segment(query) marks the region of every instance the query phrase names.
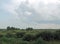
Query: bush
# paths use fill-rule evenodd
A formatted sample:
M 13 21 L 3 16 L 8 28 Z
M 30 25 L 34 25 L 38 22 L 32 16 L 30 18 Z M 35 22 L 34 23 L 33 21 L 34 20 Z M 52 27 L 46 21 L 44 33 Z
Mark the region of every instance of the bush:
M 46 41 L 54 40 L 54 34 L 50 32 L 45 32 L 41 33 L 41 38 L 42 36 L 43 40 L 48 40 Z
M 46 44 L 46 42 L 42 39 L 40 38 L 36 40 L 34 44 Z
M 36 38 L 40 38 L 41 37 L 41 33 L 40 32 L 36 34 Z
M 3 37 L 2 33 L 1 35 L 0 33 L 0 38 Z
M 14 37 L 14 34 L 8 33 L 5 35 L 8 39 L 9 38 Z
M 36 37 L 35 36 L 30 34 L 26 34 L 23 38 L 24 41 L 32 41 L 36 39 Z
M 46 32 L 38 33 L 36 36 L 36 38 L 40 38 L 39 37 L 43 38 L 43 40 L 49 41 L 56 40 L 60 40 L 60 30 L 56 30 L 58 31 L 51 33 L 53 32 Z
M 54 39 L 56 40 L 60 40 L 60 32 L 56 32 L 55 35 Z
M 16 43 L 20 44 L 28 44 L 28 42 L 24 41 L 20 41 Z
M 25 32 L 18 32 L 15 34 L 17 38 L 20 38 L 24 36 Z

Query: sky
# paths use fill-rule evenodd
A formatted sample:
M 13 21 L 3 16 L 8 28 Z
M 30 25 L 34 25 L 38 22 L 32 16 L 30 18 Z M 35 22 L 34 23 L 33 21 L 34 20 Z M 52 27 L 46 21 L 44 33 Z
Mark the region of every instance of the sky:
M 56 28 L 60 29 L 60 0 L 0 0 L 0 28 L 6 28 L 8 26 L 16 27 L 21 28 L 28 28 L 26 27 L 39 28 L 37 29 L 41 28 L 46 29 L 44 28 L 49 29 L 47 28 L 52 29 L 56 29 Z

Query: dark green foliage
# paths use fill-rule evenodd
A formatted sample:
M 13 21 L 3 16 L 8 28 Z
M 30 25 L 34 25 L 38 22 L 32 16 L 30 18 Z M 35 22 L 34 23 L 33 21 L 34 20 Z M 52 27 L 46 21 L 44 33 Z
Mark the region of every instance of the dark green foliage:
M 60 31 L 57 31 L 55 34 L 54 39 L 56 40 L 60 40 Z
M 18 28 L 8 26 L 7 29 L 8 30 L 21 30 Z
M 41 33 L 37 33 L 36 36 L 36 38 L 40 38 L 41 37 Z
M 27 31 L 32 30 L 34 29 L 32 28 L 26 28 Z
M 56 40 L 60 40 L 60 31 L 57 31 L 53 33 L 49 32 L 43 32 L 39 35 L 43 38 L 43 40 L 49 41 Z
M 2 33 L 1 35 L 0 33 L 0 38 L 3 37 Z
M 15 34 L 17 38 L 20 38 L 24 36 L 25 32 L 18 32 Z
M 9 25 L 7 28 L 7 30 L 10 30 L 11 29 Z
M 43 31 L 41 31 L 42 29 L 41 30 L 36 29 L 35 31 L 33 28 L 26 28 L 26 30 L 23 29 L 21 30 L 19 28 L 15 28 L 15 27 L 9 27 L 8 25 L 7 30 L 0 30 L 0 44 L 46 44 L 46 42 L 49 42 L 49 41 L 60 41 L 60 30 L 54 31 L 54 32 L 51 32 L 51 31 L 45 31 L 43 30 Z M 17 30 L 18 29 L 18 30 Z M 7 30 L 8 30 L 8 31 Z M 53 43 L 52 44 L 53 44 Z M 58 43 L 57 43 L 58 44 Z
M 51 41 L 49 40 L 54 40 L 54 34 L 50 32 L 43 32 L 42 31 L 41 36 L 43 39 L 44 40 Z
M 11 27 L 11 30 L 16 30 L 15 27 Z
M 34 44 L 46 44 L 46 42 L 42 39 L 40 38 L 36 40 Z
M 10 38 L 15 37 L 15 35 L 11 33 L 7 33 L 5 36 L 5 37 Z
M 35 36 L 30 34 L 26 34 L 23 38 L 24 41 L 32 41 L 36 39 L 36 37 Z

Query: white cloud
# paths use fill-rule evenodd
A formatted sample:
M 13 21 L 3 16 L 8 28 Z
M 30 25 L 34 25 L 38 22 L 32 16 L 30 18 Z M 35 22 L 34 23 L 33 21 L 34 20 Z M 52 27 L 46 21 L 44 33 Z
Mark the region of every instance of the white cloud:
M 27 11 L 26 10 L 25 14 L 30 16 L 31 14 L 32 16 L 32 13 Z
M 60 1 L 59 0 L 10 0 L 10 2 L 9 3 L 6 3 L 3 6 L 6 11 L 10 12 L 10 13 L 12 13 L 15 18 L 21 20 L 19 22 L 21 22 L 22 21 L 22 24 L 27 23 L 25 25 L 27 24 L 30 23 L 30 24 L 37 23 L 37 25 L 31 25 L 33 27 L 33 26 L 39 28 L 41 26 L 43 28 L 43 27 L 45 28 L 46 27 L 46 28 L 54 27 L 54 28 L 57 27 L 57 28 L 60 26 L 59 24 L 58 27 L 56 26 L 56 24 L 54 24 L 51 22 L 51 25 L 50 24 L 40 24 L 38 22 L 40 22 L 40 21 L 44 23 L 44 22 L 47 22 L 48 21 L 50 23 L 49 21 L 55 21 L 54 23 L 57 21 L 58 22 L 60 20 Z M 34 22 L 32 23 L 32 22 Z M 38 25 L 39 24 L 39 25 Z M 52 24 L 53 24 L 53 25 Z M 46 25 L 46 26 L 45 25 Z M 50 26 L 49 25 L 50 25 Z M 45 27 L 44 26 L 45 26 Z
M 36 9 L 35 10 L 39 15 L 36 16 L 40 17 L 38 16 L 43 17 L 40 19 L 47 20 L 56 20 L 60 19 L 59 15 L 60 17 L 59 13 L 60 14 L 59 8 L 58 10 L 57 6 L 58 7 L 57 5 L 59 4 L 59 0 L 11 0 L 11 2 L 10 3 L 5 5 L 5 9 L 12 13 L 14 14 L 12 15 L 15 15 L 18 19 L 19 13 L 18 13 L 14 10 L 17 10 L 19 7 L 21 3 L 21 2 L 25 3 L 29 3 L 24 6 L 27 6 L 29 4 L 30 6 L 28 7 L 34 8 L 32 9 Z M 31 12 L 28 12 L 27 10 L 26 14 L 31 15 Z M 25 2 L 25 1 L 26 1 L 27 2 Z M 34 18 L 34 20 L 35 20 L 35 19 Z M 37 20 L 38 20 L 38 19 L 37 18 Z
M 24 2 L 26 1 L 27 4 L 28 2 L 27 6 L 29 4 L 31 6 L 28 6 L 34 8 L 36 12 L 41 14 L 43 14 L 39 16 L 42 16 L 44 19 L 48 19 L 48 20 L 51 19 L 52 16 L 50 15 L 57 16 L 58 18 L 58 15 L 57 15 L 59 11 L 57 9 L 57 13 L 56 11 L 57 7 L 56 9 L 57 5 L 55 4 L 58 4 L 59 0 L 12 0 L 11 1 L 10 3 L 5 5 L 5 7 L 4 5 L 5 9 L 14 14 L 17 16 L 18 16 L 18 12 L 17 14 L 15 10 L 18 8 L 19 8 L 19 7 L 21 3 L 22 2 L 26 3 Z M 52 5 L 49 5 L 50 4 Z M 48 6 L 47 7 L 47 5 L 48 5 Z M 41 7 L 42 7 L 42 8 L 41 9 Z M 48 7 L 49 7 L 49 8 L 48 9 Z M 54 12 L 54 13 L 53 14 L 53 12 Z M 55 14 L 56 15 L 54 15 L 54 14 Z M 45 17 L 46 18 L 44 18 L 44 17 Z M 50 17 L 51 18 L 49 18 L 49 17 Z

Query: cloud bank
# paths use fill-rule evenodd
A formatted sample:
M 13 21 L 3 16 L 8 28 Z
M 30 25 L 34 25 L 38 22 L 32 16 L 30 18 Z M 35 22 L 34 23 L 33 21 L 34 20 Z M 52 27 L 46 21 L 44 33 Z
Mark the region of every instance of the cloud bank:
M 2 0 L 2 1 L 0 1 L 1 3 L 0 4 L 1 7 L 0 7 L 0 11 L 2 11 L 2 12 L 4 11 L 6 14 L 9 14 L 9 19 L 7 20 L 8 21 L 10 20 L 10 22 L 7 24 L 6 25 L 11 25 L 11 26 L 18 25 L 20 26 L 20 25 L 23 25 L 21 26 L 22 28 L 24 27 L 27 26 L 27 27 L 36 27 L 36 28 L 39 28 L 39 27 L 41 28 L 42 26 L 43 28 L 55 28 L 56 27 L 56 28 L 59 28 L 60 25 L 60 1 L 59 0 Z M 0 13 L 1 14 L 3 15 L 2 13 Z M 45 25 L 47 26 L 45 27 Z M 53 27 L 50 27 L 53 26 Z M 3 21 L 5 21 L 3 20 Z M 13 24 L 15 24 L 13 25 Z M 2 10 L 3 10 L 3 11 Z M 18 26 L 17 26 L 18 27 Z M 49 27 L 48 27 L 49 26 Z

